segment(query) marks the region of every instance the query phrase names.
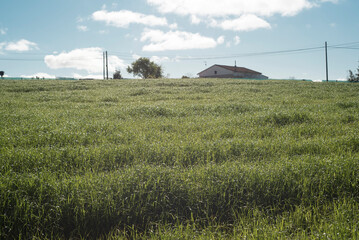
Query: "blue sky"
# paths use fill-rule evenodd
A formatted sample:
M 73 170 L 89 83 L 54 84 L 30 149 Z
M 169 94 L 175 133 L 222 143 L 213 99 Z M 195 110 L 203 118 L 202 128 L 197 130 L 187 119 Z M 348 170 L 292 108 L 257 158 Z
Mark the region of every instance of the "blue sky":
M 175 0 L 102 0 L 32 0 L 2 0 L 2 10 L 0 16 L 0 68 L 8 77 L 28 77 L 32 76 L 49 77 L 102 77 L 102 51 L 108 51 L 110 76 L 115 69 L 119 69 L 124 77 L 133 77 L 126 72 L 126 67 L 139 57 L 148 57 L 162 65 L 166 76 L 173 78 L 178 78 L 184 75 L 196 77 L 199 72 L 214 64 L 235 65 L 245 67 L 261 72 L 271 78 L 282 79 L 290 78 L 319 80 L 325 78 L 325 65 L 324 42 L 328 41 L 329 71 L 329 79 L 346 79 L 348 69 L 355 70 L 359 64 L 359 1 L 355 0 Z

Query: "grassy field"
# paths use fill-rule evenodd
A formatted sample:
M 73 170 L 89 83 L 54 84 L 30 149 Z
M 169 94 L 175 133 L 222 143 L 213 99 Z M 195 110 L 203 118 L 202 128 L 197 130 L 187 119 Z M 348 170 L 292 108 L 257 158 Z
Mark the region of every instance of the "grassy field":
M 139 239 L 359 239 L 359 85 L 346 83 L 316 83 L 296 81 L 257 81 L 225 79 L 200 79 L 174 80 L 163 79 L 159 80 L 59 81 L 0 81 L 0 239 Z

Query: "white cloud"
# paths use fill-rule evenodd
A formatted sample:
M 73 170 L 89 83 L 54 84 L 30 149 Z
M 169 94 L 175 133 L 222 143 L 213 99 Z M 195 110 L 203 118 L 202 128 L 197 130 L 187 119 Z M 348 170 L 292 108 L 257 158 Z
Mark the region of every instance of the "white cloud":
M 5 50 L 10 51 L 24 52 L 36 49 L 38 49 L 37 44 L 24 39 L 22 39 L 16 42 L 2 43 L 3 46 Z
M 318 7 L 322 4 L 328 2 L 333 3 L 337 3 L 341 0 L 220 0 L 222 1 L 214 0 L 146 0 L 148 4 L 155 7 L 160 12 L 164 14 L 176 14 L 182 16 L 189 16 L 192 24 L 206 23 L 209 27 L 219 27 L 226 30 L 241 31 L 251 31 L 262 28 L 268 29 L 271 28 L 271 24 L 264 19 L 273 15 L 288 16 L 294 16 L 303 11 L 311 8 Z
M 254 15 L 250 14 L 248 15 L 244 15 L 238 18 L 231 20 L 225 20 L 221 22 L 218 22 L 214 19 L 210 25 L 213 27 L 218 27 L 224 29 L 222 30 L 243 31 L 251 31 L 262 28 L 266 29 L 270 29 L 271 27 L 269 23 L 262 19 Z
M 173 61 L 168 57 L 164 56 L 163 57 L 159 56 L 153 56 L 149 58 L 151 59 L 150 60 L 158 64 L 165 62 Z M 135 60 L 139 59 L 140 57 L 141 59 L 141 56 L 137 54 L 133 54 L 132 57 Z
M 193 33 L 178 31 L 173 31 L 165 32 L 158 30 L 145 29 L 141 37 L 142 42 L 148 41 L 151 43 L 144 46 L 142 51 L 157 51 L 176 50 L 199 49 L 205 49 L 217 47 L 218 43 L 215 39 L 207 37 L 202 36 L 198 33 Z
M 225 37 L 223 36 L 221 36 L 217 38 L 217 43 L 219 44 L 223 44 L 225 40 Z
M 76 49 L 69 52 L 64 52 L 57 55 L 49 55 L 45 56 L 45 62 L 48 67 L 52 69 L 73 68 L 71 69 L 84 70 L 90 73 L 99 73 L 103 71 L 103 49 L 95 47 L 94 48 L 90 48 Z M 109 65 L 109 71 L 113 72 L 118 68 L 125 68 L 126 66 L 123 60 L 119 59 L 118 57 L 109 55 L 108 57 Z
M 109 12 L 106 10 L 99 10 L 101 11 L 97 11 L 92 14 L 92 19 L 96 21 L 102 21 L 107 23 L 105 24 L 112 26 L 122 28 L 126 28 L 131 24 L 142 24 L 148 26 L 167 26 L 168 24 L 166 18 L 160 18 L 153 15 L 147 15 L 126 10 L 117 11 Z
M 171 29 L 177 29 L 178 28 L 178 24 L 176 23 L 172 23 L 174 24 L 170 24 L 169 27 Z
M 241 41 L 239 36 L 235 36 L 234 39 L 234 43 L 235 45 L 239 45 L 240 44 L 240 40 Z
M 334 3 L 335 4 L 339 2 L 339 0 L 320 0 L 320 2 L 327 2 Z
M 94 74 L 82 75 L 77 73 L 73 73 L 73 78 L 78 79 L 103 79 L 103 75 Z M 111 77 L 113 76 L 109 76 L 109 78 Z
M 26 78 L 40 78 L 51 79 L 55 79 L 56 77 L 56 76 L 45 73 L 40 73 L 42 72 L 31 75 L 22 75 L 19 77 Z
M 164 0 L 146 0 L 149 4 L 154 6 L 162 13 L 173 13 L 184 16 L 188 15 L 193 16 L 209 16 L 213 17 L 234 16 L 240 16 L 244 14 L 253 14 L 263 16 L 270 16 L 275 14 L 279 14 L 283 16 L 290 16 L 295 15 L 304 10 L 315 6 L 316 0 L 249 0 L 220 0 L 222 1 L 214 0 L 170 0 L 172 1 Z M 321 1 L 329 1 L 333 2 L 335 0 L 323 0 Z
M 191 15 L 191 22 L 192 24 L 196 24 L 196 25 L 200 23 L 201 21 L 202 20 L 195 15 Z
M 153 56 L 149 59 L 152 61 L 158 64 L 162 64 L 161 63 L 170 61 L 170 58 L 166 57 Z
M 88 27 L 83 25 L 79 25 L 78 27 L 77 25 L 77 29 L 80 31 L 84 32 L 88 31 Z

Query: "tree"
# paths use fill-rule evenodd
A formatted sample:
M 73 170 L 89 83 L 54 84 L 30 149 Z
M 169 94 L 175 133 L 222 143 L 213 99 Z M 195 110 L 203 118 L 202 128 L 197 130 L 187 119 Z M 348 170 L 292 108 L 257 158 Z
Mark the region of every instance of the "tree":
M 121 71 L 120 70 L 116 70 L 113 75 L 113 79 L 122 79 Z
M 147 58 L 139 58 L 129 66 L 128 65 L 127 72 L 129 73 L 133 73 L 134 76 L 138 76 L 144 79 L 151 78 L 162 78 L 163 76 L 163 71 L 161 66 L 155 63 L 149 59 Z
M 349 75 L 347 79 L 349 82 L 359 82 L 359 67 L 357 68 L 357 72 L 358 73 L 354 74 L 353 73 L 350 69 L 349 71 Z
M 356 78 L 351 70 L 349 70 L 349 74 L 348 79 L 349 82 L 355 82 L 356 80 Z
M 2 79 L 5 73 L 4 71 L 0 71 L 0 75 Z

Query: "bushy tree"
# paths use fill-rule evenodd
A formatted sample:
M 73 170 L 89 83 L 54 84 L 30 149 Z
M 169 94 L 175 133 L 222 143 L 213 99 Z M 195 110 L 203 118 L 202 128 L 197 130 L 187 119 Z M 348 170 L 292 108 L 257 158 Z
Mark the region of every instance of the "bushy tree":
M 348 79 L 349 82 L 355 82 L 356 80 L 356 78 L 351 70 L 349 70 L 349 74 Z
M 120 70 L 116 70 L 113 75 L 113 79 L 122 79 L 121 71 Z
M 2 79 L 5 73 L 4 71 L 0 71 L 0 76 Z
M 350 69 L 349 72 L 348 81 L 351 82 L 359 82 L 359 67 L 357 68 L 357 72 L 355 75 Z
M 163 76 L 163 71 L 161 66 L 157 64 L 152 61 L 150 61 L 150 59 L 142 57 L 138 59 L 129 66 L 128 65 L 127 72 L 129 73 L 133 73 L 134 76 L 138 76 L 144 79 L 151 78 L 162 78 Z

